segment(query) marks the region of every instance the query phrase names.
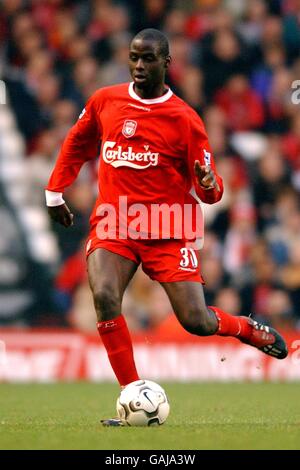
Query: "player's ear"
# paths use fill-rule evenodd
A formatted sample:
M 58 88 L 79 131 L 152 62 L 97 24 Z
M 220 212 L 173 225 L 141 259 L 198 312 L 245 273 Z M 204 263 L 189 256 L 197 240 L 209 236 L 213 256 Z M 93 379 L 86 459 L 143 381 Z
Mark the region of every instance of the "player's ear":
M 165 67 L 167 70 L 171 62 L 171 57 L 169 54 L 165 59 Z

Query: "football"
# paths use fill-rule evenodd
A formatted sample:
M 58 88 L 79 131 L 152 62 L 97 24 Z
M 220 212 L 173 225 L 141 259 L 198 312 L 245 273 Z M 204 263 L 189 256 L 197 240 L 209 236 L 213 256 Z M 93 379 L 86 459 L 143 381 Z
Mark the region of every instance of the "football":
M 118 417 L 126 424 L 130 426 L 143 426 L 160 425 L 165 422 L 169 414 L 170 406 L 165 392 L 163 388 L 155 382 L 148 380 L 139 380 L 129 384 L 122 390 L 117 402 L 117 409 Z

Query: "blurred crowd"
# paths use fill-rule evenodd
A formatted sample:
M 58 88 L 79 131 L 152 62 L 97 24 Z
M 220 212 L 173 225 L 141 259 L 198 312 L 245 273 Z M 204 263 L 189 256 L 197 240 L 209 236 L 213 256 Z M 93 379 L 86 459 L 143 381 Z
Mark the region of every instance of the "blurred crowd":
M 75 216 L 75 226 L 68 230 L 49 223 L 45 207 L 44 189 L 62 141 L 89 97 L 97 88 L 130 80 L 127 66 L 129 42 L 135 33 L 148 26 L 163 30 L 169 38 L 172 58 L 168 79 L 170 87 L 197 111 L 204 120 L 219 172 L 225 181 L 225 194 L 220 204 L 205 207 L 206 232 L 201 264 L 207 302 L 233 314 L 249 314 L 277 327 L 300 328 L 300 97 L 296 81 L 300 79 L 300 0 L 294 0 L 19 0 L 2 0 L 0 7 L 0 78 L 5 82 L 8 99 L 8 111 L 0 110 L 0 205 L 1 223 L 0 248 L 0 325 L 70 326 L 87 330 L 95 330 L 95 316 L 87 280 L 83 246 L 88 232 L 88 220 L 96 195 L 95 173 L 97 162 L 85 166 L 77 181 L 65 194 Z M 171 313 L 171 307 L 161 287 L 150 280 L 139 269 L 125 296 L 123 307 L 132 330 L 156 326 Z

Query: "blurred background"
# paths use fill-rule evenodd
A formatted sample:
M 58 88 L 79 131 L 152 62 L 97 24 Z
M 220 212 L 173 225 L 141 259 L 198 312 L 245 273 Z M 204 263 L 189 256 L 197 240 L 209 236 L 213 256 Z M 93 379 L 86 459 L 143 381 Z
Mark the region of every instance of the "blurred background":
M 293 82 L 300 79 L 300 0 L 121 0 L 1 0 L 0 5 L 0 60 L 1 98 L 0 123 L 0 327 L 8 326 L 77 328 L 84 331 L 95 331 L 95 316 L 87 280 L 83 245 L 88 235 L 88 219 L 96 197 L 96 162 L 83 168 L 79 178 L 66 194 L 66 198 L 75 215 L 75 226 L 67 230 L 50 222 L 45 208 L 44 189 L 63 140 L 89 97 L 97 88 L 130 80 L 127 67 L 128 45 L 134 34 L 146 27 L 159 28 L 168 35 L 173 59 L 168 78 L 172 90 L 189 103 L 204 119 L 218 168 L 225 182 L 225 194 L 220 204 L 205 207 L 206 231 L 202 260 L 202 266 L 207 302 L 233 314 L 250 314 L 274 327 L 300 329 L 300 104 L 296 102 Z M 171 307 L 161 287 L 138 271 L 125 296 L 123 309 L 132 331 L 142 331 L 158 325 L 170 315 Z

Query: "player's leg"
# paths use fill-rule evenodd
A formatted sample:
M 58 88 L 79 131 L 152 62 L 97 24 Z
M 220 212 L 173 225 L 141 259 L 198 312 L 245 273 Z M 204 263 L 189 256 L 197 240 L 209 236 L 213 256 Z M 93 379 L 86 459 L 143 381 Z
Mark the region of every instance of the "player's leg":
M 201 336 L 206 336 L 215 334 L 218 329 L 218 321 L 214 312 L 206 307 L 206 305 L 203 290 L 201 283 L 195 282 L 190 282 L 181 281 L 177 282 L 160 282 L 167 294 L 176 316 L 181 325 L 189 332 Z
M 144 271 L 153 279 L 161 283 L 170 300 L 177 318 L 185 329 L 191 333 L 201 336 L 213 335 L 234 336 L 244 342 L 260 349 L 265 353 L 281 359 L 287 356 L 287 349 L 284 339 L 273 329 L 258 323 L 247 317 L 239 316 L 233 316 L 215 307 L 207 307 L 204 296 L 202 285 L 203 281 L 199 271 L 199 251 L 193 248 L 183 240 L 161 240 L 140 244 L 140 256 Z
M 96 248 L 89 256 L 87 261 L 89 281 L 93 296 L 97 318 L 98 322 L 111 320 L 118 316 L 120 312 L 123 295 L 126 288 L 133 276 L 137 268 L 138 264 L 130 259 L 119 254 L 103 248 Z
M 107 352 L 111 365 L 120 384 L 122 386 L 139 379 L 136 369 L 134 360 L 132 344 L 125 318 L 121 313 L 121 307 L 123 295 L 126 288 L 137 268 L 138 264 L 132 260 L 118 254 L 102 248 L 96 248 L 88 257 L 88 272 L 90 285 L 92 292 L 98 321 L 97 326 L 100 335 Z
M 269 327 L 258 323 L 248 317 L 240 316 L 233 316 L 215 307 L 207 307 L 205 302 L 202 284 L 200 282 L 179 281 L 175 282 L 161 282 L 170 300 L 171 304 L 178 319 L 182 326 L 189 332 L 200 336 L 204 336 L 216 334 L 223 336 L 233 336 L 245 343 L 256 347 L 267 354 L 282 360 L 288 353 L 286 344 L 284 340 L 275 329 Z

